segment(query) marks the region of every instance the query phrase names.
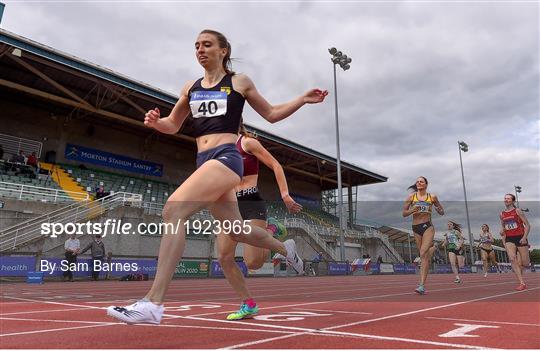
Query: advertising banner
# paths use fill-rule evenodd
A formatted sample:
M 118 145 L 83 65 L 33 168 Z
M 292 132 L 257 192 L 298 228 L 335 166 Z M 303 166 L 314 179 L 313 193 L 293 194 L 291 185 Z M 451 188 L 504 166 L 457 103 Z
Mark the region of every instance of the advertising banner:
M 177 277 L 207 277 L 209 273 L 209 265 L 207 261 L 182 261 L 177 265 L 174 276 Z
M 211 276 L 214 277 L 224 277 L 224 274 L 220 265 L 218 261 L 213 261 L 211 265 Z M 238 266 L 242 272 L 244 276 L 247 276 L 248 272 L 247 265 L 243 262 L 236 262 Z
M 0 256 L 0 276 L 26 276 L 27 272 L 35 270 L 35 256 Z
M 349 264 L 345 262 L 332 262 L 328 263 L 328 274 L 331 275 L 347 275 L 349 271 Z
M 392 264 L 386 263 L 381 263 L 380 266 L 380 273 L 394 273 L 394 268 Z
M 65 153 L 65 158 L 71 160 L 94 164 L 106 167 L 120 169 L 136 173 L 160 177 L 163 175 L 163 165 L 147 161 L 132 158 L 107 152 L 72 144 L 66 144 Z

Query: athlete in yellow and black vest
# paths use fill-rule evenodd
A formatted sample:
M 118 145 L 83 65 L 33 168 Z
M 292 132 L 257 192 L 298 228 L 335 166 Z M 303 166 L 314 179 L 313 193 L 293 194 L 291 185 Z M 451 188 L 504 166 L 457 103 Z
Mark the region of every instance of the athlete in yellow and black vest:
M 420 279 L 419 285 L 415 291 L 419 294 L 424 294 L 425 290 L 424 286 L 429 270 L 429 264 L 435 249 L 433 245 L 433 240 L 435 232 L 431 219 L 432 208 L 434 207 L 440 215 L 444 215 L 444 210 L 436 195 L 427 192 L 428 180 L 424 177 L 419 177 L 414 184 L 408 188 L 414 190 L 414 193 L 410 194 L 407 198 L 404 205 L 402 215 L 405 217 L 412 215 L 413 219 L 412 228 L 417 248 L 418 248 L 421 260 Z

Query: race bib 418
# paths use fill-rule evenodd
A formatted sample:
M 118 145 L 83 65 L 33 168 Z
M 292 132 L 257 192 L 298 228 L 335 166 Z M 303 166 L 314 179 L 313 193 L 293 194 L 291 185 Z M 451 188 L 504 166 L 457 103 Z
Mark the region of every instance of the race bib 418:
M 518 227 L 518 226 L 517 222 L 513 221 L 508 221 L 503 224 L 505 224 L 505 228 L 506 230 L 510 230 L 517 229 Z

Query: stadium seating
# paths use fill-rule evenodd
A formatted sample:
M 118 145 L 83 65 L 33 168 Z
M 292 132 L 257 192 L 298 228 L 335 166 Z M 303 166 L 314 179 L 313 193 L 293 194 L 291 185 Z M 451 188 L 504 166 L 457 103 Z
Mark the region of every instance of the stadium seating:
M 2 182 L 0 188 L 0 196 L 8 198 L 14 198 L 29 201 L 70 201 L 69 196 L 49 177 L 41 175 L 37 178 L 30 178 L 26 176 L 2 174 L 0 174 L 0 182 Z M 54 194 L 59 195 L 56 199 Z M 58 189 L 58 193 L 54 191 Z M 22 193 L 21 190 L 25 190 Z
M 332 223 L 328 223 L 328 219 L 333 217 L 332 215 L 319 209 L 310 208 L 304 207 L 302 212 L 295 214 L 289 213 L 284 203 L 280 201 L 275 202 L 271 202 L 267 203 L 268 215 L 279 219 L 290 218 L 296 218 L 304 220 L 307 224 L 323 226 L 324 227 L 336 227 L 339 225 L 339 221 L 335 226 L 336 219 Z
M 60 189 L 58 185 L 51 179 L 47 177 L 29 178 L 30 177 L 0 174 L 0 181 L 3 182 L 11 183 L 28 185 L 32 186 L 49 188 L 54 189 Z
M 79 167 L 70 165 L 61 165 L 72 177 L 76 181 L 91 194 L 95 194 L 96 189 L 101 185 L 104 187 L 105 192 L 125 192 L 141 194 L 144 202 L 165 203 L 169 195 L 173 193 L 179 185 L 172 184 L 134 177 L 112 173 L 94 169 L 80 169 Z

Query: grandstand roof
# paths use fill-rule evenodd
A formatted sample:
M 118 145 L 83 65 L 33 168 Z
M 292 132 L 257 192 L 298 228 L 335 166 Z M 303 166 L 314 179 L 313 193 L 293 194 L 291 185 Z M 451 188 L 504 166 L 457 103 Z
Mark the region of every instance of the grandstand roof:
M 17 35 L 0 28 L 0 92 L 6 97 L 16 99 L 22 94 L 31 96 L 38 101 L 53 105 L 69 114 L 75 119 L 95 115 L 118 122 L 144 128 L 143 120 L 145 111 L 158 106 L 163 114 L 168 114 L 179 97 L 172 94 L 72 55 L 67 54 L 45 45 Z M 299 176 L 310 182 L 319 184 L 323 190 L 337 188 L 336 159 L 327 155 L 248 125 L 247 128 L 257 134 L 261 143 L 267 147 L 282 165 L 287 173 Z M 342 162 L 342 177 L 344 186 L 355 186 L 383 182 L 388 178 L 346 162 Z M 194 140 L 191 136 L 192 127 L 189 119 L 177 135 L 171 136 L 193 147 Z

